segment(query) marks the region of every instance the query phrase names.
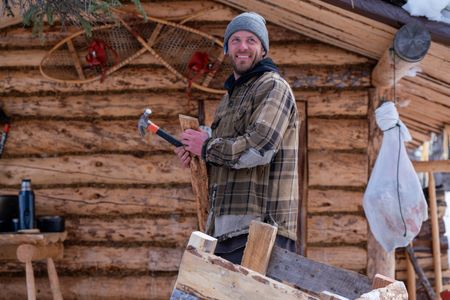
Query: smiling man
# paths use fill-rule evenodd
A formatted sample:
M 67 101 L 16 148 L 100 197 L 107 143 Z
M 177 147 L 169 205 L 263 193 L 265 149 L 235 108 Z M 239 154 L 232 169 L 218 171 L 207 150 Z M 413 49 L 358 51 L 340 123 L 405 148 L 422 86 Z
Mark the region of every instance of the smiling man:
M 280 75 L 277 67 L 268 56 L 269 48 L 269 38 L 264 18 L 258 14 L 246 12 L 237 16 L 227 26 L 224 37 L 224 52 L 230 57 L 233 67 L 233 72 L 224 84 L 227 92 L 217 108 L 214 120 L 211 126 L 212 132 L 210 137 L 205 131 L 186 130 L 182 135 L 182 141 L 185 146 L 175 150 L 184 166 L 188 166 L 192 155 L 200 156 L 206 161 L 208 168 L 210 210 L 207 227 L 207 233 L 219 239 L 215 253 L 235 263 L 241 263 L 244 248 L 247 240 L 249 225 L 253 219 L 269 223 L 278 227 L 276 244 L 291 251 L 295 251 L 298 200 L 298 153 L 299 119 L 293 93 L 286 81 Z

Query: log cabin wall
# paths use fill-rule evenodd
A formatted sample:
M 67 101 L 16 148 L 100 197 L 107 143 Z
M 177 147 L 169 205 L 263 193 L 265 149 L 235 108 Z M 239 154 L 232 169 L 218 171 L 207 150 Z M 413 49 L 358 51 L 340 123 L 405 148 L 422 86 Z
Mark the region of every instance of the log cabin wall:
M 172 289 L 182 252 L 191 232 L 196 229 L 195 203 L 190 186 L 190 173 L 179 165 L 169 145 L 154 135 L 144 141 L 136 133 L 136 122 L 145 107 L 150 106 L 154 112 L 153 120 L 172 133 L 179 135 L 178 114 L 197 115 L 197 103 L 187 101 L 184 85 L 147 53 L 127 66 L 107 77 L 105 81 L 79 85 L 60 84 L 47 81 L 39 74 L 38 66 L 43 55 L 57 42 L 76 29 L 62 32 L 58 26 L 45 28 L 45 43 L 32 36 L 31 30 L 18 25 L 2 29 L 0 40 L 0 105 L 14 119 L 4 155 L 0 160 L 0 194 L 17 193 L 21 178 L 31 178 L 36 195 L 36 210 L 38 215 L 61 215 L 65 217 L 68 235 L 63 259 L 56 262 L 64 298 L 101 299 L 167 299 Z M 271 45 L 270 54 L 294 90 L 307 130 L 307 151 L 306 248 L 308 258 L 364 273 L 367 265 L 367 224 L 362 211 L 362 194 L 368 178 L 368 92 L 370 85 L 370 74 L 375 61 L 311 39 L 269 23 Z M 143 1 L 144 7 L 150 15 L 166 19 L 188 15 L 206 8 L 211 10 L 186 24 L 222 38 L 227 22 L 240 11 L 213 2 L 203 1 Z M 24 266 L 11 262 L 0 262 L 0 299 L 26 298 Z M 44 266 L 38 264 L 36 269 L 38 298 L 52 298 Z M 205 100 L 207 122 L 209 122 L 220 97 L 196 92 L 193 98 Z

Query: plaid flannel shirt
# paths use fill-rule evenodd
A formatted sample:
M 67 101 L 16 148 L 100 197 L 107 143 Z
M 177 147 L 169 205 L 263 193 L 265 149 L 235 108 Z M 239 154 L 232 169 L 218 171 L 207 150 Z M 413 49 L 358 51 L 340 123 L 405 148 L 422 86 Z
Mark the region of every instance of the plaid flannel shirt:
M 210 211 L 210 219 L 214 220 L 214 216 L 233 215 L 252 215 L 264 221 L 278 226 L 278 234 L 296 241 L 298 202 L 299 198 L 298 189 L 298 143 L 300 122 L 293 93 L 286 81 L 277 72 L 267 72 L 260 76 L 253 78 L 233 89 L 231 96 L 226 94 L 218 106 L 212 126 L 212 137 L 205 143 L 203 154 L 208 166 L 209 181 Z M 270 160 L 264 164 L 246 168 L 239 167 L 244 156 L 252 151 L 263 157 L 270 153 Z M 242 228 L 241 233 L 247 233 L 249 228 Z

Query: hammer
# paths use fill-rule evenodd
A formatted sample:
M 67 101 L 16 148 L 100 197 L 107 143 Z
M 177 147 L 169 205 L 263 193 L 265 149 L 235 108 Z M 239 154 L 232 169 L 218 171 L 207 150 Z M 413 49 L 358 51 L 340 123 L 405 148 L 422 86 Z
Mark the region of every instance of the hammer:
M 155 124 L 149 120 L 149 117 L 152 112 L 150 108 L 146 108 L 143 114 L 140 118 L 138 122 L 138 130 L 141 137 L 144 137 L 148 131 L 149 131 L 156 134 L 164 139 L 173 145 L 177 147 L 180 147 L 184 145 L 178 140 Z

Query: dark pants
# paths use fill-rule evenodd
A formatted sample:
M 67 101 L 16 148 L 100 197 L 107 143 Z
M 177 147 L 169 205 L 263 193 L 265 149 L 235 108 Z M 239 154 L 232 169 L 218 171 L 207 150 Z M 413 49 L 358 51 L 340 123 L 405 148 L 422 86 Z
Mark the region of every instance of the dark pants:
M 217 246 L 214 254 L 227 260 L 235 264 L 241 264 L 242 259 L 248 236 L 248 234 L 243 234 L 217 243 Z M 295 253 L 296 251 L 296 242 L 292 240 L 282 236 L 276 235 L 275 245 L 282 248 Z

